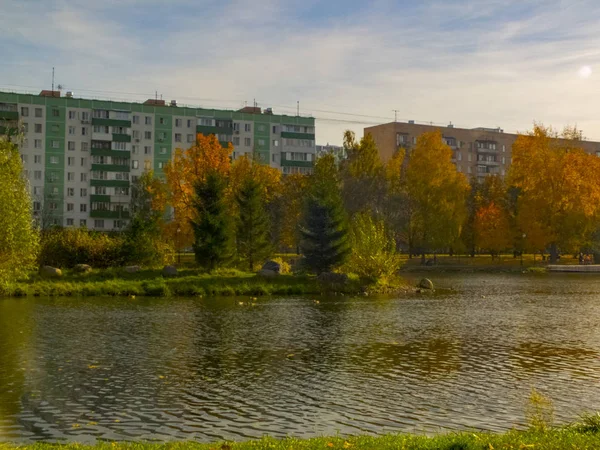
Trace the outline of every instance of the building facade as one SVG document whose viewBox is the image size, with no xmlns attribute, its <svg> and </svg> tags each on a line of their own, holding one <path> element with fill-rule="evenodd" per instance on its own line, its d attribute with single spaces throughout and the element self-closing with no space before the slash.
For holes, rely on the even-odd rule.
<svg viewBox="0 0 600 450">
<path fill-rule="evenodd" d="M 337 164 L 338 164 L 343 160 L 347 158 L 346 150 L 343 146 L 339 146 L 327 144 L 325 145 L 316 145 L 316 157 L 318 158 L 325 155 L 329 154 L 333 155 Z"/>
<path fill-rule="evenodd" d="M 426 132 L 439 131 L 442 135 L 442 139 L 453 151 L 452 161 L 456 166 L 458 171 L 464 173 L 469 177 L 475 177 L 482 179 L 489 175 L 497 175 L 504 176 L 511 162 L 512 146 L 518 135 L 506 133 L 500 128 L 477 128 L 471 129 L 457 128 L 452 125 L 444 127 L 419 124 L 412 122 L 394 122 L 365 128 L 364 134 L 371 133 L 377 145 L 383 161 L 389 161 L 397 150 L 402 147 L 409 151 L 416 143 L 418 136 Z M 582 141 L 581 146 L 585 151 L 600 156 L 600 142 Z"/>
<path fill-rule="evenodd" d="M 231 142 L 235 149 L 231 159 L 247 154 L 286 173 L 311 173 L 315 156 L 315 118 L 274 115 L 270 109 L 247 108 L 237 111 L 182 107 L 172 101 L 169 105 L 162 100 L 149 100 L 143 103 L 117 102 L 76 98 L 70 93 L 63 97 L 59 91 L 43 91 L 38 95 L 0 92 L 0 135 L 16 130 L 22 131 L 24 138 L 18 145 L 31 191 L 34 213 L 42 225 L 81 226 L 101 230 L 120 230 L 126 225 L 130 216 L 131 185 L 144 171 L 153 170 L 159 176 L 177 148 L 187 149 L 195 143 L 197 133 L 216 135 L 223 146 Z"/>
</svg>

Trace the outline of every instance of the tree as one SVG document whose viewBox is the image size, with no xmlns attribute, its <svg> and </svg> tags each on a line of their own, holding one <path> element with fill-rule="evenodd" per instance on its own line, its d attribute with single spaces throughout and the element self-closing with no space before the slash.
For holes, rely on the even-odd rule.
<svg viewBox="0 0 600 450">
<path fill-rule="evenodd" d="M 278 209 L 280 214 L 279 223 L 279 243 L 282 247 L 290 249 L 299 250 L 300 237 L 299 232 L 302 216 L 305 205 L 305 198 L 308 194 L 309 180 L 308 176 L 301 174 L 291 174 L 284 177 L 281 187 L 281 194 L 278 199 Z"/>
<path fill-rule="evenodd" d="M 239 216 L 237 223 L 237 245 L 238 255 L 247 262 L 250 271 L 253 271 L 256 263 L 265 259 L 271 255 L 272 251 L 272 245 L 270 241 L 270 220 L 261 194 L 262 188 L 259 182 L 253 178 L 247 178 L 242 185 L 237 197 Z"/>
<path fill-rule="evenodd" d="M 224 177 L 216 171 L 211 171 L 203 179 L 196 182 L 195 195 L 193 202 L 195 216 L 190 222 L 195 238 L 193 245 L 196 261 L 210 272 L 230 259 L 232 254 L 232 243 L 233 232 L 230 216 L 225 200 L 226 183 Z"/>
<path fill-rule="evenodd" d="M 164 169 L 168 191 L 168 202 L 173 209 L 173 220 L 168 223 L 165 230 L 171 241 L 176 239 L 186 246 L 195 240 L 190 225 L 195 213 L 194 203 L 195 193 L 195 188 L 198 182 L 204 182 L 208 173 L 215 171 L 224 176 L 228 176 L 231 166 L 230 157 L 234 149 L 230 142 L 227 148 L 223 148 L 215 135 L 205 136 L 198 133 L 195 144 L 186 150 L 176 149 L 172 161 L 167 163 Z"/>
<path fill-rule="evenodd" d="M 347 227 L 345 214 L 339 188 L 338 176 L 335 161 L 333 155 L 325 155 L 317 160 L 314 174 L 311 178 L 312 187 L 307 200 L 303 226 L 301 228 L 301 250 L 304 256 L 306 266 L 312 271 L 318 274 L 329 271 L 343 264 L 349 254 L 347 235 Z"/>
<path fill-rule="evenodd" d="M 429 132 L 420 136 L 415 147 L 411 152 L 406 170 L 406 181 L 407 191 L 411 198 L 412 205 L 410 231 L 416 244 L 420 246 L 423 260 L 427 250 L 437 251 L 443 248 L 451 247 L 457 241 L 467 214 L 465 200 L 469 185 L 464 175 L 458 172 L 451 160 L 453 151 L 444 143 L 440 132 Z"/>
<path fill-rule="evenodd" d="M 173 250 L 169 244 L 165 243 L 161 233 L 164 225 L 164 212 L 166 201 L 166 185 L 154 175 L 154 171 L 147 171 L 142 174 L 137 181 L 133 183 L 131 188 L 132 198 L 132 217 L 129 224 L 124 233 L 125 240 L 123 246 L 123 253 L 124 259 L 127 263 L 149 265 L 163 265 L 173 261 Z"/>
<path fill-rule="evenodd" d="M 480 248 L 488 250 L 493 258 L 501 252 L 511 246 L 512 242 L 512 238 L 508 216 L 505 210 L 492 201 L 492 202 L 479 208 L 475 216 L 474 228 L 475 234 L 475 243 Z"/>
<path fill-rule="evenodd" d="M 549 247 L 551 261 L 556 262 L 559 249 L 566 251 L 577 251 L 588 243 L 597 226 L 600 209 L 600 159 L 594 155 L 587 154 L 577 146 L 582 134 L 575 129 L 567 129 L 560 135 L 550 128 L 536 124 L 532 132 L 518 137 L 513 145 L 512 161 L 508 178 L 510 184 L 519 190 L 519 196 L 517 202 L 517 222 L 521 232 L 526 235 L 525 245 L 532 247 L 532 241 L 538 246 Z"/>
<path fill-rule="evenodd" d="M 348 270 L 362 277 L 378 280 L 393 276 L 400 266 L 400 258 L 396 251 L 396 245 L 394 240 L 386 229 L 383 220 L 375 220 L 367 213 L 359 213 L 353 218 L 350 228 L 349 239 L 351 251 L 346 266 Z"/>
<path fill-rule="evenodd" d="M 32 220 L 32 201 L 29 194 L 28 184 L 23 174 L 23 168 L 17 146 L 12 142 L 0 139 L 0 277 L 0 289 L 35 267 L 36 260 L 39 248 L 39 234 Z"/>
</svg>

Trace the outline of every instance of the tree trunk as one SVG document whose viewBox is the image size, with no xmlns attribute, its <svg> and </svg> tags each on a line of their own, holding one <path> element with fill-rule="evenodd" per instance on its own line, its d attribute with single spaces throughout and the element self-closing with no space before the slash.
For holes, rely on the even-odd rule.
<svg viewBox="0 0 600 450">
<path fill-rule="evenodd" d="M 551 264 L 556 264 L 558 260 L 558 251 L 557 246 L 554 242 L 550 247 L 550 260 Z"/>
<path fill-rule="evenodd" d="M 426 256 L 424 252 L 423 252 L 421 256 L 421 264 L 424 265 L 426 261 Z"/>
</svg>

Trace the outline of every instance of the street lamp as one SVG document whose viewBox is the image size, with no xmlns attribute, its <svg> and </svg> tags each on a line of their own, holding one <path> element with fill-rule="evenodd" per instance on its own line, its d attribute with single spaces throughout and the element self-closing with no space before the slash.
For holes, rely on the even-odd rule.
<svg viewBox="0 0 600 450">
<path fill-rule="evenodd" d="M 523 267 L 523 261 L 524 245 L 524 241 L 526 237 L 526 235 L 527 234 L 523 233 L 522 238 L 523 239 L 521 253 L 521 267 Z"/>
<path fill-rule="evenodd" d="M 179 238 L 181 229 L 178 227 L 176 231 L 176 243 L 178 255 L 178 264 L 182 263 L 181 262 L 181 255 L 179 241 L 180 243 Z"/>
</svg>

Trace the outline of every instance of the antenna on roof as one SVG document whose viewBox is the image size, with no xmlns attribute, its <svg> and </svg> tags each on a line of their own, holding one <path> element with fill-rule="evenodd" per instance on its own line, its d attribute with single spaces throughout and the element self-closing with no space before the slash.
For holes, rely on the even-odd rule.
<svg viewBox="0 0 600 450">
<path fill-rule="evenodd" d="M 395 114 L 394 122 L 397 122 L 397 113 L 400 111 L 395 109 L 393 110 L 392 110 Z"/>
<path fill-rule="evenodd" d="M 52 71 L 52 92 L 54 92 L 54 79 L 55 73 L 55 69 L 53 66 Z"/>
<path fill-rule="evenodd" d="M 299 111 L 299 101 L 297 101 L 297 114 L 298 118 L 300 116 Z"/>
</svg>

